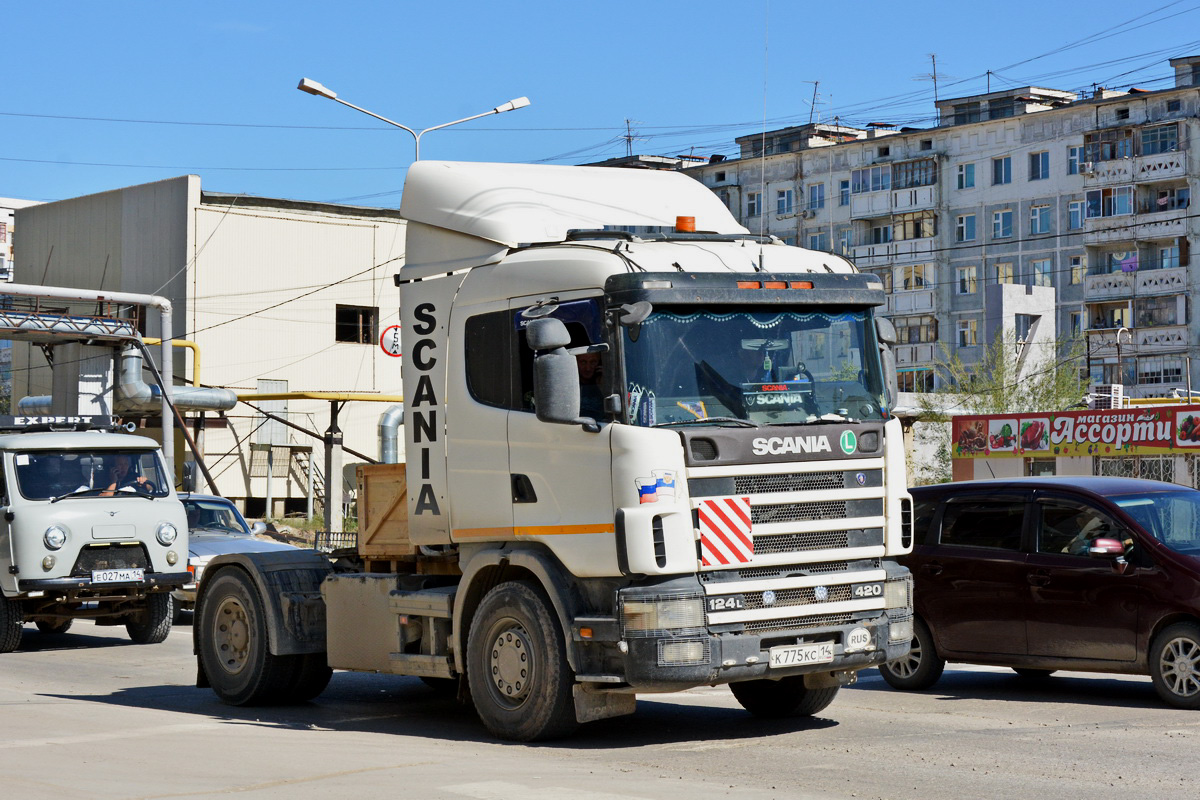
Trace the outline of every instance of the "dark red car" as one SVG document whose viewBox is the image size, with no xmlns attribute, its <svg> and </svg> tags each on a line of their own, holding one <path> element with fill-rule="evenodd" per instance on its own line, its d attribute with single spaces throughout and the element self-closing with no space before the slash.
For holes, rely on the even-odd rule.
<svg viewBox="0 0 1200 800">
<path fill-rule="evenodd" d="M 1200 708 L 1200 491 L 1172 483 L 1105 477 L 1040 477 L 1023 479 L 960 482 L 910 489 L 914 500 L 914 550 L 900 560 L 914 575 L 915 620 L 911 656 L 881 667 L 884 679 L 896 689 L 927 689 L 938 680 L 947 661 L 1011 667 L 1025 677 L 1042 678 L 1057 670 L 1149 674 L 1160 697 L 1172 707 Z"/>
</svg>

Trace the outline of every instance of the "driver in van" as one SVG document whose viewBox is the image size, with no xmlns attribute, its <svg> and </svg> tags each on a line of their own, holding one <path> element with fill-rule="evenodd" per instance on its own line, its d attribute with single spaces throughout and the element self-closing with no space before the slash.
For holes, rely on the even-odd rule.
<svg viewBox="0 0 1200 800">
<path fill-rule="evenodd" d="M 127 455 L 119 454 L 114 457 L 114 463 L 110 470 L 110 483 L 100 496 L 112 496 L 118 489 L 130 486 L 148 492 L 152 490 L 152 486 L 145 477 L 132 471 L 131 458 Z"/>
</svg>

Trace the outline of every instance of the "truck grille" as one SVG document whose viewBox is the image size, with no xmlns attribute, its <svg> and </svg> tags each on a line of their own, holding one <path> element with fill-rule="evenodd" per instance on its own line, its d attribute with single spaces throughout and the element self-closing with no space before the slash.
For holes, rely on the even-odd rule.
<svg viewBox="0 0 1200 800">
<path fill-rule="evenodd" d="M 847 514 L 847 503 L 843 501 L 827 501 L 814 503 L 794 503 L 774 505 L 752 506 L 751 513 L 752 523 L 757 524 L 845 518 Z"/>
<path fill-rule="evenodd" d="M 115 545 L 88 545 L 81 550 L 73 567 L 71 575 L 75 577 L 89 576 L 93 570 L 108 569 L 143 568 L 148 570 L 150 562 L 144 546 L 139 544 L 119 544 Z"/>
<path fill-rule="evenodd" d="M 846 530 L 838 530 L 756 537 L 754 541 L 754 553 L 763 555 L 833 548 L 848 548 L 850 531 Z"/>
<path fill-rule="evenodd" d="M 757 633 L 842 625 L 849 623 L 854 618 L 851 613 L 805 616 L 749 622 L 745 624 L 745 631 Z"/>
<path fill-rule="evenodd" d="M 775 600 L 771 607 L 801 606 L 821 602 L 837 602 L 851 599 L 851 587 L 846 585 L 828 587 L 828 595 L 825 599 L 818 601 L 815 596 L 815 587 L 809 587 L 776 591 Z M 756 592 L 745 594 L 745 604 L 747 609 L 759 609 L 767 607 L 762 601 L 762 593 Z"/>
<path fill-rule="evenodd" d="M 765 567 L 705 572 L 700 575 L 702 583 L 716 582 L 723 580 L 752 580 L 824 574 L 833 574 L 851 571 L 878 570 L 882 564 L 882 559 L 861 559 L 853 562 L 818 562 L 807 564 L 800 564 L 777 567 Z"/>
<path fill-rule="evenodd" d="M 763 494 L 779 492 L 837 489 L 845 488 L 845 473 L 841 471 L 826 471 L 824 472 L 798 473 L 774 475 L 739 476 L 734 479 L 736 492 L 740 494 Z"/>
</svg>

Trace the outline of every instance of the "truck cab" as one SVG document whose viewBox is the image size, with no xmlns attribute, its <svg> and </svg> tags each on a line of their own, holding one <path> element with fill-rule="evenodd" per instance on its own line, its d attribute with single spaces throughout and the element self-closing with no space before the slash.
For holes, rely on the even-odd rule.
<svg viewBox="0 0 1200 800">
<path fill-rule="evenodd" d="M 23 623 L 32 622 L 43 632 L 65 632 L 75 619 L 90 619 L 101 625 L 125 625 L 133 642 L 154 644 L 167 638 L 172 618 L 170 591 L 187 583 L 187 521 L 156 442 L 145 437 L 114 432 L 109 418 L 57 417 L 0 417 L 0 573 L 0 653 L 18 647 Z"/>
</svg>

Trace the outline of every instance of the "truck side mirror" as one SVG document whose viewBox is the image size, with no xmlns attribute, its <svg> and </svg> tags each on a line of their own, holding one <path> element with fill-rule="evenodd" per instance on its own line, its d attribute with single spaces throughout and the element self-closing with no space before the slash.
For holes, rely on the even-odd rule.
<svg viewBox="0 0 1200 800">
<path fill-rule="evenodd" d="M 895 356 L 892 346 L 897 342 L 897 333 L 892 321 L 882 317 L 875 318 L 876 331 L 884 376 L 885 388 L 888 408 L 894 408 L 898 398 L 898 379 Z"/>
<path fill-rule="evenodd" d="M 565 349 L 570 342 L 570 335 L 562 321 L 553 317 L 530 320 L 526 328 L 528 346 L 536 353 L 534 363 L 534 392 L 536 416 L 540 421 L 558 424 L 578 424 L 591 432 L 599 432 L 600 424 L 592 419 L 579 416 L 580 394 L 579 375 L 575 357 Z"/>
</svg>

